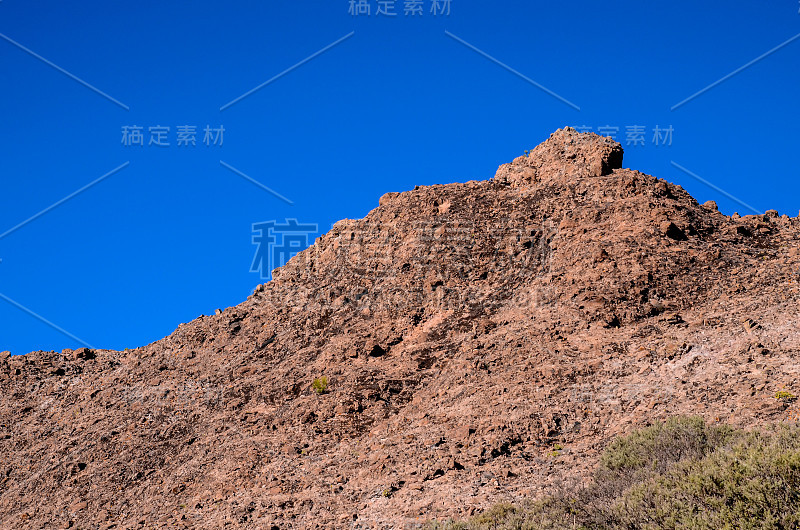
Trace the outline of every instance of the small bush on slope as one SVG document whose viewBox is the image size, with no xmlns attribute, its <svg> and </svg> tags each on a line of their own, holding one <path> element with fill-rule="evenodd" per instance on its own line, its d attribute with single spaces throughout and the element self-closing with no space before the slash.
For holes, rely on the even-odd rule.
<svg viewBox="0 0 800 530">
<path fill-rule="evenodd" d="M 328 389 L 328 378 L 325 376 L 321 376 L 323 377 L 315 378 L 312 383 L 312 387 L 317 394 L 323 394 L 327 393 Z"/>
<path fill-rule="evenodd" d="M 431 527 L 450 530 L 536 530 L 569 528 L 592 529 L 778 529 L 800 528 L 800 427 L 779 426 L 764 432 L 738 431 L 726 426 L 708 426 L 699 418 L 674 418 L 613 441 L 602 456 L 592 485 L 521 506 L 500 505 L 466 522 L 436 523 Z"/>
</svg>

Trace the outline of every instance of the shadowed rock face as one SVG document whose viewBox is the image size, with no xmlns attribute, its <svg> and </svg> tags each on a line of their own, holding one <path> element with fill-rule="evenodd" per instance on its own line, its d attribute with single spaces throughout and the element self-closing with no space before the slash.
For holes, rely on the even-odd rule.
<svg viewBox="0 0 800 530">
<path fill-rule="evenodd" d="M 341 221 L 307 250 L 299 254 L 241 304 L 182 325 L 169 337 L 136 350 L 40 352 L 0 360 L 0 528 L 34 528 L 67 525 L 84 528 L 192 527 L 292 528 L 327 527 L 399 528 L 434 517 L 463 516 L 502 500 L 539 495 L 560 480 L 585 480 L 608 439 L 669 415 L 689 413 L 746 426 L 797 417 L 792 407 L 773 398 L 777 389 L 798 392 L 798 220 L 775 213 L 731 219 L 711 205 L 700 205 L 680 187 L 621 166 L 622 148 L 610 139 L 563 128 L 526 156 L 501 166 L 492 180 L 426 187 L 385 195 L 365 219 Z M 313 381 L 324 376 L 329 381 L 325 393 L 314 390 Z"/>
</svg>

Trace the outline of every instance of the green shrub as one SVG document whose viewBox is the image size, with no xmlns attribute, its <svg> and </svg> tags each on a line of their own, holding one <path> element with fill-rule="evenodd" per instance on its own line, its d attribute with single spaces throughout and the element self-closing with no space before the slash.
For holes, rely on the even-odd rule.
<svg viewBox="0 0 800 530">
<path fill-rule="evenodd" d="M 618 516 L 623 525 L 640 524 L 649 520 L 658 520 L 665 528 L 797 528 L 800 523 L 800 445 L 797 428 L 782 428 L 765 435 L 757 432 L 741 435 L 734 445 L 716 451 L 702 459 L 688 459 L 679 463 L 671 472 L 660 478 L 649 480 L 630 488 L 618 504 Z"/>
<path fill-rule="evenodd" d="M 613 441 L 602 455 L 592 484 L 584 488 L 574 488 L 536 502 L 517 505 L 500 505 L 466 522 L 437 523 L 432 528 L 451 530 L 478 530 L 482 529 L 523 530 L 576 528 L 581 529 L 772 529 L 800 528 L 800 427 L 783 425 L 764 431 L 747 432 L 724 426 L 709 426 L 700 418 L 679 417 L 638 431 Z"/>
<path fill-rule="evenodd" d="M 325 376 L 314 379 L 312 386 L 314 390 L 317 394 L 323 394 L 327 393 L 328 389 L 328 378 Z"/>
<path fill-rule="evenodd" d="M 625 437 L 618 438 L 611 442 L 601 457 L 597 472 L 600 480 L 622 475 L 637 474 L 663 473 L 672 465 L 687 458 L 701 458 L 729 440 L 734 432 L 729 426 L 707 426 L 701 417 L 673 417 L 664 422 L 636 431 Z"/>
<path fill-rule="evenodd" d="M 775 393 L 775 399 L 777 399 L 786 402 L 790 402 L 796 400 L 797 396 L 785 390 L 782 390 Z"/>
</svg>

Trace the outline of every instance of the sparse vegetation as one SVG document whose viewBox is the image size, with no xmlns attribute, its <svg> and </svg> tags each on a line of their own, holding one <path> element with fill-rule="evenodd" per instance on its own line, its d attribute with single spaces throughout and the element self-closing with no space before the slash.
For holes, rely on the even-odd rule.
<svg viewBox="0 0 800 530">
<path fill-rule="evenodd" d="M 776 392 L 776 393 L 774 398 L 785 402 L 791 402 L 796 400 L 797 396 L 788 391 L 783 390 Z"/>
<path fill-rule="evenodd" d="M 709 425 L 697 417 L 678 417 L 636 432 L 611 443 L 602 456 L 592 484 L 584 488 L 570 488 L 540 501 L 515 506 L 504 503 L 465 522 L 433 523 L 430 528 L 444 530 L 469 530 L 494 529 L 502 530 L 587 529 L 710 529 L 717 528 L 784 529 L 800 527 L 800 427 L 781 425 L 765 431 L 746 432 L 722 425 Z"/>
<path fill-rule="evenodd" d="M 312 386 L 314 390 L 317 394 L 324 394 L 328 392 L 328 378 L 325 376 L 314 379 Z"/>
</svg>

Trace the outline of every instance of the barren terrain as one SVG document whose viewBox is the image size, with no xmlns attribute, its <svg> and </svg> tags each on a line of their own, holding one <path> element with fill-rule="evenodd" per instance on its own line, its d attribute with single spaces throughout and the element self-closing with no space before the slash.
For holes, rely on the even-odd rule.
<svg viewBox="0 0 800 530">
<path fill-rule="evenodd" d="M 386 195 L 363 220 L 342 220 L 239 305 L 179 326 L 171 336 L 135 350 L 39 352 L 0 359 L 0 528 L 410 528 L 432 518 L 463 517 L 497 503 L 540 495 L 561 482 L 586 480 L 600 452 L 614 436 L 679 413 L 746 427 L 796 419 L 800 410 L 775 398 L 776 391 L 800 392 L 798 301 L 800 219 L 776 213 L 743 217 L 722 215 L 713 203 L 699 204 L 678 185 L 622 167 L 622 147 L 608 138 L 562 128 L 530 153 L 500 167 L 492 180 L 422 187 Z M 313 388 L 315 378 L 329 382 L 322 394 Z"/>
</svg>

